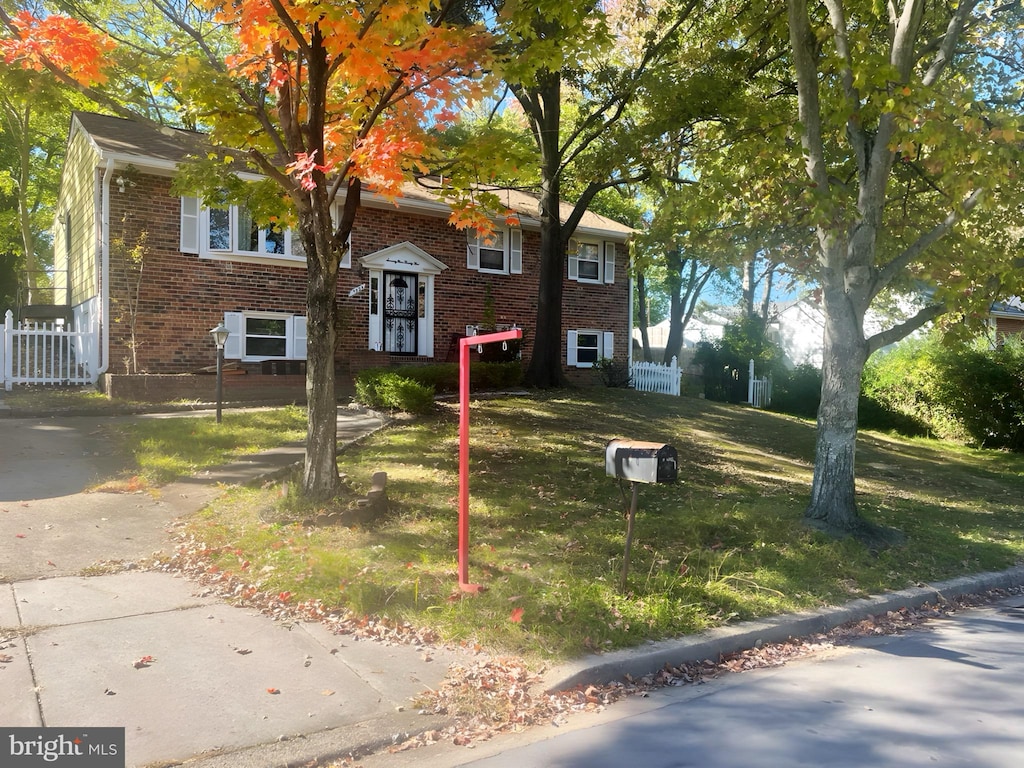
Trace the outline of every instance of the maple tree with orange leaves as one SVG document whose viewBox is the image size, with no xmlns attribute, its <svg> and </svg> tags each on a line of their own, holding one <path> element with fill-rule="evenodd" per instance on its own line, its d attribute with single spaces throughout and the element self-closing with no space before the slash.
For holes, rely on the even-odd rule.
<svg viewBox="0 0 1024 768">
<path fill-rule="evenodd" d="M 300 237 L 307 257 L 307 386 L 309 422 L 302 490 L 307 497 L 326 500 L 337 491 L 335 365 L 338 269 L 345 252 L 364 186 L 394 198 L 415 172 L 425 172 L 435 143 L 431 132 L 453 122 L 460 103 L 483 93 L 481 71 L 492 39 L 480 26 L 448 21 L 454 4 L 449 0 L 383 0 L 375 4 L 344 0 L 327 2 L 296 0 L 204 0 L 200 5 L 221 34 L 221 45 L 206 45 L 197 26 L 167 7 L 160 7 L 183 40 L 182 52 L 165 70 L 194 122 L 208 129 L 212 145 L 244 152 L 245 160 L 278 186 L 276 218 L 288 220 Z M 79 20 L 54 14 L 40 18 L 23 11 L 13 19 L 0 9 L 0 54 L 8 64 L 49 71 L 124 117 L 128 111 L 113 92 L 104 92 L 108 63 L 117 58 L 113 42 L 105 33 Z M 223 193 L 223 176 L 186 172 L 186 182 L 202 186 L 188 193 Z M 468 212 L 452 216 L 457 226 L 480 224 L 483 214 Z M 231 53 L 222 56 L 223 40 L 233 40 Z"/>
</svg>

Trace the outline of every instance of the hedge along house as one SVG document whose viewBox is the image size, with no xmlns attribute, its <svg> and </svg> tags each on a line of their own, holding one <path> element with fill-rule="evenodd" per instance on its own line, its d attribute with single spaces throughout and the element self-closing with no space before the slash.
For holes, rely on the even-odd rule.
<svg viewBox="0 0 1024 768">
<path fill-rule="evenodd" d="M 289 387 L 302 397 L 305 355 L 305 260 L 300 242 L 289 231 L 256 224 L 243 207 L 211 208 L 195 197 L 177 197 L 170 189 L 178 165 L 203 148 L 203 135 L 90 113 L 74 113 L 54 225 L 55 261 L 69 274 L 71 311 L 78 328 L 97 328 L 94 380 L 114 396 L 140 397 L 206 396 L 213 390 L 208 378 L 180 376 L 209 370 L 216 356 L 208 330 L 222 321 L 231 332 L 224 353 L 231 370 L 246 376 L 226 376 L 226 397 Z M 365 192 L 338 281 L 339 343 L 336 358 L 340 378 L 367 367 L 452 360 L 458 338 L 483 326 L 524 328 L 524 360 L 529 357 L 536 315 L 540 239 L 536 197 L 507 189 L 498 193 L 519 224 L 497 223 L 494 237 L 486 240 L 448 224 L 450 208 L 428 189 L 409 183 L 396 203 Z M 564 276 L 563 361 L 569 379 L 591 378 L 588 371 L 600 357 L 627 361 L 632 288 L 626 267 L 630 228 L 588 212 L 574 234 Z"/>
</svg>

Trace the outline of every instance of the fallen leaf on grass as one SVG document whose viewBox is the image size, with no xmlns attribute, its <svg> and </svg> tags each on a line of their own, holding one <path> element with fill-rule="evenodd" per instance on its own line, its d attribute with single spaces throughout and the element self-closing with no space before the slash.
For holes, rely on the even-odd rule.
<svg viewBox="0 0 1024 768">
<path fill-rule="evenodd" d="M 516 623 L 521 623 L 524 610 L 522 607 L 516 607 L 511 613 L 509 617 L 509 621 Z"/>
</svg>

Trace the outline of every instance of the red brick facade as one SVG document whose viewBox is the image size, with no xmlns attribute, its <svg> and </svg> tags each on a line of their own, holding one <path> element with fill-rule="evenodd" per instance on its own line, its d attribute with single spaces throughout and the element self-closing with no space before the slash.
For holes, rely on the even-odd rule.
<svg viewBox="0 0 1024 768">
<path fill-rule="evenodd" d="M 1000 316 L 994 316 L 996 342 L 1000 342 L 1007 336 L 1024 334 L 1024 317 L 1016 317 L 1012 318 Z"/>
<path fill-rule="evenodd" d="M 110 373 L 127 373 L 130 354 L 131 304 L 138 304 L 135 318 L 138 371 L 173 375 L 191 372 L 213 365 L 215 354 L 208 330 L 222 321 L 226 312 L 280 312 L 305 316 L 305 270 L 302 266 L 256 264 L 214 259 L 183 253 L 180 248 L 180 199 L 170 193 L 170 177 L 134 172 L 123 193 L 112 185 L 110 196 L 111 253 L 110 286 Z M 484 321 L 484 299 L 489 287 L 497 323 L 515 323 L 525 329 L 523 360 L 529 359 L 536 316 L 539 233 L 527 230 L 523 237 L 522 274 L 489 274 L 466 268 L 466 236 L 449 225 L 444 216 L 363 205 L 352 236 L 352 267 L 340 269 L 337 300 L 342 324 L 337 360 L 340 375 L 365 367 L 410 360 L 368 350 L 369 290 L 351 291 L 367 284 L 368 277 L 359 260 L 382 249 L 408 241 L 448 267 L 434 278 L 434 361 L 446 360 L 452 338 L 464 333 L 466 325 Z M 625 361 L 629 343 L 628 310 L 630 298 L 625 249 L 620 243 L 614 284 L 583 283 L 565 278 L 562 343 L 571 329 L 594 329 L 614 334 L 614 358 Z M 145 253 L 136 301 L 132 284 L 138 280 L 137 267 L 126 269 L 122 239 L 130 245 L 145 231 Z M 242 365 L 255 374 L 261 371 L 259 363 Z"/>
</svg>

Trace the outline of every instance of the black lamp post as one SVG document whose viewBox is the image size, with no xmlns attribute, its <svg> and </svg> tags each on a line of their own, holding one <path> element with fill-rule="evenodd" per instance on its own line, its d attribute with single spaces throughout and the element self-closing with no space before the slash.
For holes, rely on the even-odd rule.
<svg viewBox="0 0 1024 768">
<path fill-rule="evenodd" d="M 217 347 L 216 382 L 216 422 L 221 424 L 222 416 L 223 372 L 224 346 L 231 332 L 221 322 L 209 331 Z"/>
</svg>

